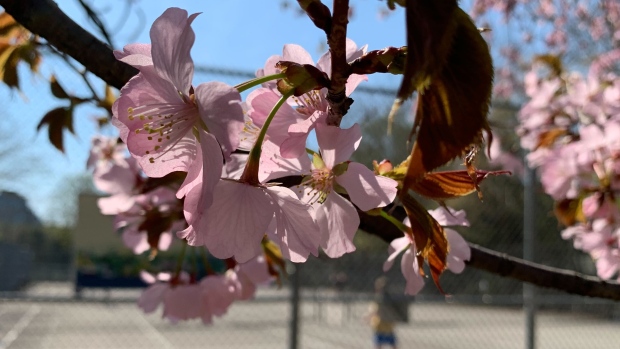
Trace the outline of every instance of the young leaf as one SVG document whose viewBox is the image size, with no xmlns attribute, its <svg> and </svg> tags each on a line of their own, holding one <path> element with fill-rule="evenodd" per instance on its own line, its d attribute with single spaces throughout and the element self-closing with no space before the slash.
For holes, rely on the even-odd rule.
<svg viewBox="0 0 620 349">
<path fill-rule="evenodd" d="M 70 99 L 70 97 L 65 91 L 59 83 L 54 75 L 52 75 L 50 79 L 50 86 L 52 94 L 57 98 L 62 99 Z"/>
<path fill-rule="evenodd" d="M 442 292 L 439 282 L 439 278 L 443 272 L 447 268 L 446 261 L 449 248 L 447 238 L 443 227 L 429 214 L 427 210 L 410 195 L 405 195 L 401 200 L 410 221 L 411 229 L 416 246 L 421 256 L 426 259 L 430 267 L 432 277 L 438 289 Z"/>
<path fill-rule="evenodd" d="M 376 50 L 368 52 L 350 63 L 352 74 L 365 74 L 380 73 L 403 74 L 407 52 L 407 47 L 402 47 L 398 48 L 394 47 L 388 47 L 381 50 Z"/>
<path fill-rule="evenodd" d="M 404 193 L 424 174 L 467 152 L 471 146 L 482 142 L 482 131 L 490 131 L 487 119 L 492 87 L 493 71 L 491 58 L 488 47 L 469 16 L 458 7 L 455 0 L 416 1 L 410 0 L 406 2 L 407 22 L 407 58 L 403 80 L 398 95 L 396 106 L 410 96 L 414 91 L 418 92 L 416 119 L 412 133 L 417 133 L 417 138 L 412 150 L 410 162 L 404 182 Z"/>
<path fill-rule="evenodd" d="M 460 170 L 458 171 L 449 171 L 424 174 L 418 181 L 413 182 L 411 189 L 419 194 L 432 199 L 440 201 L 467 195 L 480 190 L 478 184 L 490 175 L 495 175 L 510 174 L 510 171 L 489 171 L 475 170 L 476 180 L 473 180 L 467 170 Z"/>
<path fill-rule="evenodd" d="M 67 107 L 59 107 L 50 111 L 44 115 L 37 127 L 37 131 L 41 129 L 44 125 L 48 125 L 48 136 L 51 144 L 62 152 L 64 152 L 63 141 L 63 129 L 66 128 L 73 133 L 72 124 L 72 109 Z"/>
</svg>

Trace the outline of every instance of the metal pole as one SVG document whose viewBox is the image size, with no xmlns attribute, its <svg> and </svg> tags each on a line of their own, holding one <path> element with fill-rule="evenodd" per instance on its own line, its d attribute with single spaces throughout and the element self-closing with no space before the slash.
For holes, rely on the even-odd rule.
<svg viewBox="0 0 620 349">
<path fill-rule="evenodd" d="M 300 296 L 300 280 L 301 264 L 290 264 L 290 273 L 289 271 L 291 286 L 291 299 L 290 297 L 291 305 L 291 315 L 289 331 L 289 349 L 297 349 L 298 347 L 299 324 L 300 320 L 299 318 Z"/>
<path fill-rule="evenodd" d="M 534 182 L 535 184 L 535 170 L 526 165 L 523 182 L 524 187 L 523 230 L 523 259 L 529 261 L 534 261 L 534 255 L 536 230 L 535 217 L 536 210 L 535 205 L 536 204 Z M 525 349 L 535 349 L 536 339 L 535 333 L 536 327 L 536 290 L 535 286 L 528 283 L 523 283 L 523 299 L 525 314 Z"/>
</svg>

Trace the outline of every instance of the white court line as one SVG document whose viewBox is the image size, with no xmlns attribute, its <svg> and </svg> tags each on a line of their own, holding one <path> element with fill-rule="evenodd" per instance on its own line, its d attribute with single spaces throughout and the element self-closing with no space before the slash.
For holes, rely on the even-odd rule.
<svg viewBox="0 0 620 349">
<path fill-rule="evenodd" d="M 146 335 L 162 344 L 164 348 L 174 349 L 176 347 L 164 336 L 150 323 L 146 320 L 145 315 L 141 313 L 138 317 L 140 327 Z M 4 349 L 1 346 L 0 349 Z"/>
<path fill-rule="evenodd" d="M 20 334 L 40 312 L 41 308 L 36 305 L 32 305 L 28 310 L 19 320 L 13 327 L 13 328 L 4 335 L 0 340 L 0 349 L 6 349 L 18 338 Z"/>
</svg>

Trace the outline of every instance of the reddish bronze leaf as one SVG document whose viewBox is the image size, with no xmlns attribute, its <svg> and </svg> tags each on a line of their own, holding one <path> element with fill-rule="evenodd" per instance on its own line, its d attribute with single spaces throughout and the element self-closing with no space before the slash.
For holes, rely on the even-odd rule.
<svg viewBox="0 0 620 349">
<path fill-rule="evenodd" d="M 554 212 L 559 222 L 565 226 L 571 226 L 579 222 L 585 222 L 586 220 L 582 210 L 582 199 L 578 198 L 579 199 L 564 199 L 555 203 Z"/>
<path fill-rule="evenodd" d="M 388 73 L 395 74 L 403 74 L 405 65 L 405 61 L 407 53 L 407 47 L 402 47 L 398 48 L 394 47 L 388 47 L 381 50 L 376 50 L 368 52 L 350 63 L 351 69 L 351 73 L 356 74 Z"/>
<path fill-rule="evenodd" d="M 460 170 L 458 171 L 449 171 L 424 174 L 418 181 L 413 182 L 411 189 L 420 194 L 429 198 L 440 201 L 467 195 L 480 190 L 478 184 L 490 175 L 497 175 L 510 174 L 510 171 L 491 171 L 475 170 L 475 180 L 473 180 L 467 170 Z"/>
<path fill-rule="evenodd" d="M 429 214 L 427 210 L 410 195 L 405 195 L 401 200 L 411 223 L 411 230 L 416 247 L 422 257 L 427 260 L 430 267 L 432 277 L 439 290 L 443 292 L 439 283 L 439 278 L 446 268 L 446 260 L 449 249 L 448 242 L 443 227 Z"/>
<path fill-rule="evenodd" d="M 48 136 L 51 144 L 62 152 L 64 152 L 63 141 L 63 129 L 66 128 L 73 133 L 72 124 L 72 109 L 65 107 L 60 107 L 52 110 L 45 114 L 38 125 L 36 130 L 40 130 L 44 125 L 48 125 Z"/>
<path fill-rule="evenodd" d="M 52 94 L 57 98 L 62 99 L 70 99 L 70 97 L 65 91 L 57 80 L 55 76 L 53 74 L 50 79 L 50 86 Z"/>
<path fill-rule="evenodd" d="M 1 12 L 0 15 L 0 37 L 5 37 L 10 38 L 15 36 L 18 31 L 24 31 L 23 27 L 16 22 L 12 16 L 5 12 Z"/>
<path fill-rule="evenodd" d="M 555 128 L 541 133 L 538 138 L 538 142 L 534 148 L 537 149 L 541 147 L 546 148 L 552 146 L 558 138 L 568 134 L 568 130 L 561 128 Z"/>
<path fill-rule="evenodd" d="M 157 255 L 159 243 L 162 234 L 170 229 L 174 220 L 169 213 L 163 213 L 156 207 L 146 211 L 144 219 L 138 227 L 138 230 L 146 232 L 147 236 L 147 241 L 149 244 L 151 250 L 150 257 L 152 259 Z"/>
<path fill-rule="evenodd" d="M 490 132 L 487 117 L 492 87 L 493 69 L 488 46 L 467 14 L 456 6 L 456 1 L 417 1 L 409 0 L 407 4 L 408 42 L 407 62 L 403 82 L 399 91 L 397 102 L 409 97 L 414 90 L 418 91 L 416 118 L 413 133 L 417 133 L 417 138 L 412 150 L 410 161 L 404 183 L 405 192 L 426 173 L 468 152 L 471 146 L 482 141 L 484 131 Z"/>
</svg>

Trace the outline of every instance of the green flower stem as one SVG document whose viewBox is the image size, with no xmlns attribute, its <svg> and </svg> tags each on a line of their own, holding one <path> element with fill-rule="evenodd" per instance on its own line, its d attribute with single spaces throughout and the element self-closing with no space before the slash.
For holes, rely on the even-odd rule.
<svg viewBox="0 0 620 349">
<path fill-rule="evenodd" d="M 198 266 L 197 251 L 196 251 L 198 247 L 194 247 L 193 249 L 192 258 L 192 272 L 195 277 L 199 276 L 198 275 Z"/>
<path fill-rule="evenodd" d="M 215 273 L 209 262 L 208 257 L 206 253 L 206 249 L 205 248 L 201 248 L 201 253 L 203 264 L 205 268 L 205 271 L 207 275 L 214 275 Z"/>
<path fill-rule="evenodd" d="M 306 148 L 306 153 L 310 155 L 315 156 L 315 155 L 319 156 L 320 154 L 313 150 L 308 148 Z"/>
<path fill-rule="evenodd" d="M 178 278 L 182 268 L 186 250 L 187 244 L 183 242 L 181 250 L 178 256 L 175 270 L 174 277 L 177 278 Z"/>
<path fill-rule="evenodd" d="M 277 73 L 279 74 L 275 74 L 257 78 L 241 83 L 235 86 L 239 93 L 249 89 L 253 87 L 269 81 L 280 79 L 285 77 L 285 73 Z"/>
<path fill-rule="evenodd" d="M 399 229 L 404 232 L 406 232 L 409 228 L 403 223 L 386 212 L 382 210 L 381 209 L 380 214 L 380 215 L 394 225 Z"/>
<path fill-rule="evenodd" d="M 243 173 L 239 181 L 253 185 L 257 185 L 261 182 L 258 179 L 259 162 L 262 150 L 262 144 L 269 126 L 280 107 L 284 104 L 289 97 L 293 95 L 293 90 L 281 97 L 270 112 L 263 125 L 255 143 L 249 154 L 248 160 Z"/>
</svg>

